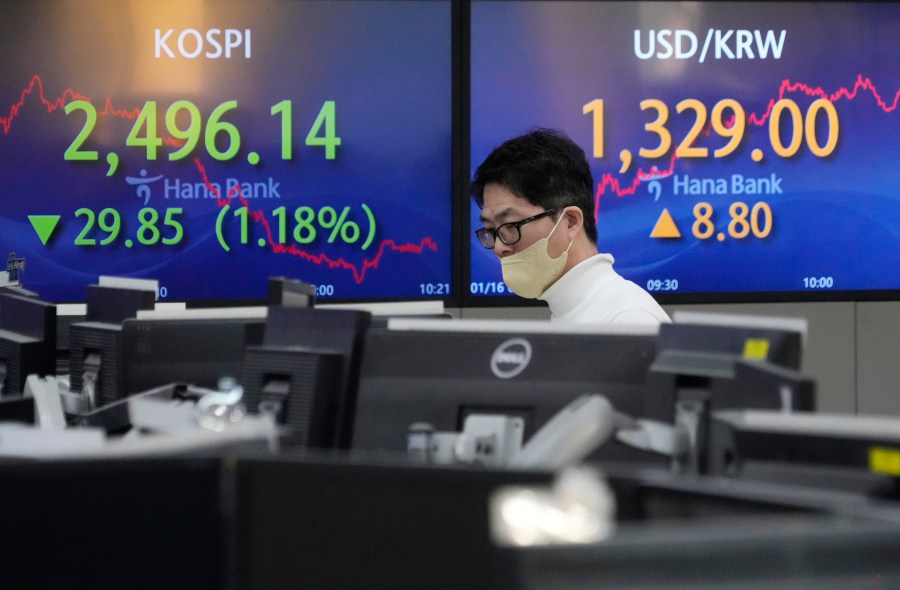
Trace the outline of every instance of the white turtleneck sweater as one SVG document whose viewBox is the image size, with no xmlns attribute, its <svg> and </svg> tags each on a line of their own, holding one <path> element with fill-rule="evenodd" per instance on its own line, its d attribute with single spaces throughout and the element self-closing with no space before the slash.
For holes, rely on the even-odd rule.
<svg viewBox="0 0 900 590">
<path fill-rule="evenodd" d="M 614 258 L 611 254 L 600 253 L 578 264 L 562 276 L 538 298 L 548 303 L 551 311 L 551 321 L 573 323 L 658 324 L 671 322 L 670 318 L 650 294 L 634 283 L 617 274 L 613 268 Z"/>
</svg>

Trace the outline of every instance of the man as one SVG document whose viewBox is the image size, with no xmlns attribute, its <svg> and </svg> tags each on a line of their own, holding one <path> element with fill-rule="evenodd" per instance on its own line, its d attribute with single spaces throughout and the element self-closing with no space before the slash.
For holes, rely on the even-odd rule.
<svg viewBox="0 0 900 590">
<path fill-rule="evenodd" d="M 515 293 L 526 298 L 538 298 L 549 303 L 552 321 L 580 323 L 657 324 L 670 322 L 669 317 L 649 293 L 616 273 L 613 268 L 614 259 L 610 254 L 598 253 L 593 197 L 594 184 L 591 172 L 582 149 L 564 134 L 557 131 L 541 129 L 505 142 L 491 153 L 476 171 L 470 192 L 481 211 L 482 228 L 475 232 L 482 245 L 493 250 L 501 261 L 504 282 Z"/>
</svg>

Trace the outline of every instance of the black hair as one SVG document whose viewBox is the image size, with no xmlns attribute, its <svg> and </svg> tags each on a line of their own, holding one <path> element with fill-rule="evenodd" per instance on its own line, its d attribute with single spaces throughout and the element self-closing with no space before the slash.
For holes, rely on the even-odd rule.
<svg viewBox="0 0 900 590">
<path fill-rule="evenodd" d="M 583 150 L 563 132 L 550 129 L 536 129 L 526 134 L 509 140 L 493 150 L 476 171 L 470 187 L 470 193 L 479 208 L 483 207 L 485 185 L 498 184 L 513 194 L 545 209 L 578 206 L 582 211 L 584 220 L 583 224 L 587 237 L 595 244 L 598 238 L 595 220 L 593 195 L 594 185 L 593 178 Z"/>
</svg>

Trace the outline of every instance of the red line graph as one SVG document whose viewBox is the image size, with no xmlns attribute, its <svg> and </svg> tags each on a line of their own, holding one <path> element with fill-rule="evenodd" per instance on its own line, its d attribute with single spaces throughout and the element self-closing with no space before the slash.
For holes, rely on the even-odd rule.
<svg viewBox="0 0 900 590">
<path fill-rule="evenodd" d="M 42 78 L 38 74 L 34 74 L 29 83 L 22 91 L 18 101 L 10 105 L 7 117 L 0 117 L 0 126 L 5 134 L 8 134 L 13 122 L 17 117 L 29 98 L 36 94 L 37 99 L 46 109 L 48 114 L 60 109 L 63 109 L 68 102 L 75 100 L 81 100 L 92 102 L 90 98 L 71 88 L 64 89 L 58 97 L 51 100 L 46 97 Z M 136 119 L 140 112 L 141 108 L 127 109 L 116 109 L 113 105 L 111 99 L 107 98 L 104 102 L 104 108 L 98 112 L 99 117 L 111 115 L 132 120 Z"/>
<path fill-rule="evenodd" d="M 35 74 L 32 78 L 30 82 L 21 93 L 18 101 L 11 105 L 8 116 L 4 117 L 0 116 L 0 126 L 5 134 L 9 133 L 12 123 L 16 118 L 30 96 L 37 90 L 38 100 L 45 106 L 48 113 L 62 108 L 71 100 L 89 100 L 89 99 L 70 88 L 65 89 L 58 98 L 51 100 L 45 97 L 44 91 L 43 82 L 39 75 Z"/>
<path fill-rule="evenodd" d="M 895 93 L 893 101 L 890 105 L 883 99 L 871 79 L 858 73 L 855 83 L 849 88 L 842 87 L 830 94 L 819 87 L 813 87 L 803 83 L 794 83 L 789 80 L 783 80 L 779 88 L 778 99 L 771 99 L 764 114 L 758 117 L 752 113 L 748 119 L 748 123 L 760 126 L 764 124 L 770 115 L 777 101 L 782 99 L 789 93 L 801 93 L 811 97 L 823 98 L 833 103 L 841 99 L 852 100 L 856 98 L 859 91 L 864 90 L 870 92 L 875 99 L 877 104 L 884 112 L 889 113 L 895 110 L 900 100 L 900 89 Z"/>
<path fill-rule="evenodd" d="M 216 195 L 217 205 L 221 208 L 230 203 L 235 196 L 246 207 L 251 218 L 262 225 L 266 233 L 268 242 L 274 253 L 289 255 L 334 269 L 338 268 L 351 271 L 357 284 L 361 284 L 368 270 L 377 268 L 386 251 L 421 254 L 426 248 L 437 252 L 438 246 L 431 238 L 426 236 L 418 243 L 401 244 L 389 239 L 381 242 L 374 257 L 365 260 L 358 266 L 341 258 L 333 259 L 324 254 L 313 254 L 298 248 L 296 244 L 286 245 L 278 243 L 274 238 L 272 230 L 263 212 L 251 210 L 238 185 L 223 198 L 209 180 L 206 171 L 198 157 L 194 159 L 207 190 Z M 46 97 L 43 80 L 39 74 L 34 74 L 29 83 L 21 92 L 17 101 L 11 105 L 6 116 L 0 116 L 0 128 L 7 136 L 14 121 L 19 115 L 28 100 L 36 100 L 46 108 L 47 114 L 63 108 L 72 100 L 82 100 L 92 102 L 90 98 L 71 88 L 66 88 L 55 99 Z M 98 116 L 111 116 L 134 121 L 139 115 L 142 108 L 124 109 L 115 108 L 110 98 L 105 98 L 103 110 L 98 110 Z M 163 142 L 176 147 L 183 145 L 183 141 L 168 137 Z"/>
<path fill-rule="evenodd" d="M 900 90 L 895 91 L 892 103 L 888 103 L 881 95 L 870 78 L 864 76 L 860 73 L 850 87 L 840 87 L 836 91 L 829 93 L 820 87 L 816 87 L 800 82 L 793 82 L 787 79 L 781 81 L 776 98 L 770 99 L 765 111 L 761 114 L 751 113 L 746 120 L 748 124 L 759 126 L 766 124 L 777 102 L 783 99 L 789 94 L 804 94 L 810 97 L 823 98 L 833 103 L 843 99 L 850 100 L 856 99 L 860 91 L 870 92 L 877 104 L 885 113 L 892 113 L 900 102 Z M 661 170 L 654 166 L 648 171 L 639 168 L 634 178 L 629 182 L 621 183 L 613 173 L 604 173 L 598 183 L 595 198 L 595 220 L 599 220 L 600 199 L 609 189 L 618 197 L 634 194 L 641 183 L 648 180 L 667 177 L 673 174 L 678 157 L 673 155 L 667 168 Z"/>
<path fill-rule="evenodd" d="M 42 78 L 38 74 L 34 74 L 29 83 L 20 94 L 19 100 L 10 106 L 7 117 L 0 117 L 0 129 L 8 136 L 13 122 L 18 116 L 29 98 L 36 95 L 37 99 L 46 109 L 48 114 L 60 109 L 64 109 L 67 103 L 76 100 L 83 100 L 93 104 L 92 99 L 71 88 L 64 89 L 57 98 L 51 100 L 46 97 Z M 97 111 L 97 115 L 102 117 L 111 116 L 134 121 L 140 114 L 141 108 L 137 107 L 130 109 L 117 109 L 113 104 L 111 98 L 105 98 L 102 110 Z M 167 136 L 162 138 L 164 144 L 173 147 L 182 147 L 186 141 Z"/>
<path fill-rule="evenodd" d="M 433 251 L 437 251 L 438 245 L 429 237 L 423 238 L 419 244 L 398 244 L 393 240 L 383 240 L 379 246 L 377 253 L 372 259 L 364 260 L 360 268 L 355 265 L 341 258 L 333 259 L 324 254 L 312 254 L 300 249 L 294 243 L 288 246 L 279 243 L 274 239 L 271 227 L 263 212 L 251 210 L 248 202 L 243 195 L 240 184 L 236 184 L 224 198 L 214 185 L 210 182 L 205 168 L 197 156 L 194 160 L 207 190 L 216 196 L 216 203 L 220 208 L 231 204 L 232 200 L 237 197 L 242 206 L 247 207 L 250 218 L 262 225 L 266 233 L 268 242 L 274 253 L 291 255 L 321 265 L 326 265 L 330 268 L 340 268 L 352 271 L 356 284 L 361 284 L 365 277 L 367 270 L 377 268 L 384 253 L 388 249 L 399 252 L 420 254 L 427 248 Z"/>
<path fill-rule="evenodd" d="M 668 168 L 661 170 L 654 166 L 648 171 L 638 169 L 635 178 L 629 183 L 622 184 L 612 173 L 604 173 L 598 185 L 595 197 L 595 222 L 599 214 L 600 197 L 606 192 L 607 188 L 611 188 L 618 197 L 634 194 L 638 186 L 644 181 L 659 178 L 664 178 L 669 176 L 673 173 L 675 164 L 677 157 L 672 155 Z"/>
</svg>

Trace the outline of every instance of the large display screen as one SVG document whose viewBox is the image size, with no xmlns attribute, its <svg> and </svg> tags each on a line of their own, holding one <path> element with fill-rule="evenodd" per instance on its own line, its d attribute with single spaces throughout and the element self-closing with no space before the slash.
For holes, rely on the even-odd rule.
<svg viewBox="0 0 900 590">
<path fill-rule="evenodd" d="M 617 271 L 665 301 L 714 300 L 726 301 L 896 297 L 900 286 L 900 58 L 900 4 L 847 2 L 495 2 L 474 0 L 471 7 L 471 174 L 497 144 L 537 127 L 560 128 L 584 148 L 594 173 L 600 251 L 614 254 Z M 494 253 L 481 247 L 470 231 L 480 226 L 477 207 L 472 204 L 469 217 L 471 275 L 468 293 L 475 298 L 508 295 Z"/>
<path fill-rule="evenodd" d="M 23 286 L 54 302 L 84 301 L 86 287 L 102 275 L 158 279 L 160 301 L 251 300 L 265 298 L 268 277 L 285 276 L 316 284 L 319 298 L 336 300 L 443 299 L 452 291 L 452 30 L 450 1 L 150 0 L 36 1 L 3 3 L 0 20 L 0 254 L 25 263 L 17 275 Z"/>
</svg>

